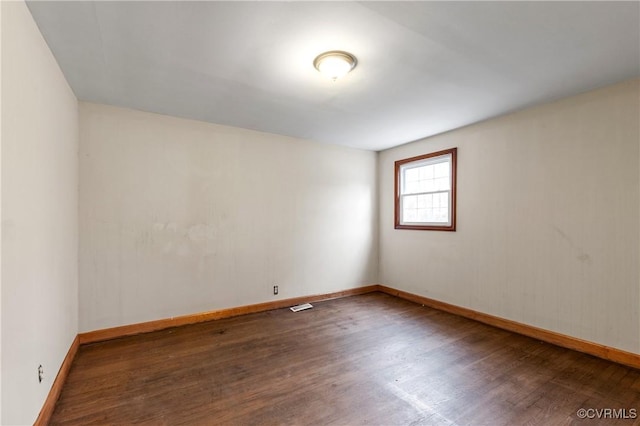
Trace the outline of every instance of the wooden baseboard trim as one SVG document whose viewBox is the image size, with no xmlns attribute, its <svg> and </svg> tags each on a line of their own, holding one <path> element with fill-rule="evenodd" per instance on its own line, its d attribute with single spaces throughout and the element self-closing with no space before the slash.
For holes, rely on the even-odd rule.
<svg viewBox="0 0 640 426">
<path fill-rule="evenodd" d="M 99 330 L 78 334 L 73 341 L 56 377 L 36 421 L 33 426 L 43 426 L 48 424 L 72 364 L 80 345 L 97 342 L 184 325 L 283 308 L 302 303 L 315 302 L 369 293 L 378 291 L 435 309 L 457 315 L 546 342 L 635 368 L 640 369 L 640 354 L 633 353 L 510 320 L 396 289 L 382 285 L 371 285 L 341 291 L 317 295 L 305 296 L 218 310 L 147 322 Z"/>
<path fill-rule="evenodd" d="M 487 314 L 470 309 L 450 304 L 396 289 L 382 285 L 377 285 L 378 291 L 397 297 L 427 306 L 431 308 L 447 312 L 474 320 L 493 326 L 540 340 L 552 344 L 581 352 L 635 368 L 640 369 L 640 354 L 633 353 L 570 336 Z"/>
<path fill-rule="evenodd" d="M 78 334 L 80 344 L 88 344 L 133 335 L 160 330 L 168 328 L 243 315 L 288 307 L 303 303 L 314 302 L 363 294 L 378 291 L 378 285 L 359 287 L 331 293 L 284 299 L 256 304 L 217 310 L 146 322 L 86 332 Z"/>
<path fill-rule="evenodd" d="M 76 336 L 71 345 L 65 357 L 58 373 L 53 383 L 48 395 L 38 416 L 33 426 L 43 426 L 48 424 L 53 413 L 54 409 L 70 370 L 73 361 L 80 345 L 78 336 Z"/>
</svg>

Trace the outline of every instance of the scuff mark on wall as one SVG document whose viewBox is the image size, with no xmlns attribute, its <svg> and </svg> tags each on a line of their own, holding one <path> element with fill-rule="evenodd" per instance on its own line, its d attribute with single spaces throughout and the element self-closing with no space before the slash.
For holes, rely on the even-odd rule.
<svg viewBox="0 0 640 426">
<path fill-rule="evenodd" d="M 196 254 L 208 256 L 216 254 L 219 243 L 217 237 L 218 233 L 215 225 L 203 223 L 183 226 L 175 222 L 169 222 L 165 223 L 154 223 L 149 230 L 144 230 L 140 232 L 137 239 L 138 247 L 145 246 L 149 247 L 166 255 L 174 254 L 180 256 L 186 257 L 192 254 Z"/>
<path fill-rule="evenodd" d="M 577 256 L 577 259 L 583 263 L 590 265 L 594 263 L 593 262 L 590 256 L 586 253 L 581 253 L 581 254 Z"/>
<path fill-rule="evenodd" d="M 575 244 L 571 238 L 561 229 L 555 225 L 551 225 L 551 227 L 558 235 L 562 237 L 563 240 L 567 242 L 570 247 L 574 250 L 579 253 L 576 257 L 576 259 L 584 264 L 591 265 L 594 263 L 590 255 L 583 250 L 582 248 Z"/>
</svg>

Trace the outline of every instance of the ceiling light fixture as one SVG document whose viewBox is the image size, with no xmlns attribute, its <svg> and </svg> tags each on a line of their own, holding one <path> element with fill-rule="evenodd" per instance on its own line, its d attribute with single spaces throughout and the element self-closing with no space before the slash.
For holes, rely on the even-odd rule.
<svg viewBox="0 0 640 426">
<path fill-rule="evenodd" d="M 334 81 L 348 74 L 357 64 L 357 60 L 355 56 L 347 52 L 341 51 L 330 51 L 320 54 L 315 58 L 313 63 L 315 68 L 321 73 Z"/>
</svg>

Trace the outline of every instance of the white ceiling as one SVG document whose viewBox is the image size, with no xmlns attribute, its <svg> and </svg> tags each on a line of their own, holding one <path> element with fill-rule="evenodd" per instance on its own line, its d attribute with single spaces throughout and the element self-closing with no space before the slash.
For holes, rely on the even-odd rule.
<svg viewBox="0 0 640 426">
<path fill-rule="evenodd" d="M 571 95 L 640 75 L 640 2 L 177 2 L 28 2 L 29 8 L 73 89 L 79 99 L 377 151 L 402 144 L 545 101 Z M 358 57 L 358 66 L 347 77 L 334 83 L 321 77 L 312 64 L 314 57 L 325 50 L 346 50 Z"/>
</svg>

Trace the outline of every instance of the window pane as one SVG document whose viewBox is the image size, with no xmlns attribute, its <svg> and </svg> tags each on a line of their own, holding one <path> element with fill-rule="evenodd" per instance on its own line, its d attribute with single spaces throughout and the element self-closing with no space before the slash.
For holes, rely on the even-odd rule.
<svg viewBox="0 0 640 426">
<path fill-rule="evenodd" d="M 432 190 L 437 191 L 446 190 L 450 189 L 449 186 L 450 182 L 448 177 L 442 177 L 434 180 L 434 189 Z"/>
<path fill-rule="evenodd" d="M 405 183 L 405 188 L 404 193 L 409 194 L 414 193 L 421 192 L 420 183 L 419 181 L 408 181 L 406 182 Z"/>
<path fill-rule="evenodd" d="M 434 191 L 436 190 L 433 179 L 429 179 L 427 180 L 423 180 L 419 183 L 421 183 L 421 192 L 429 192 Z"/>
<path fill-rule="evenodd" d="M 402 214 L 405 222 L 417 222 L 418 219 L 417 214 L 417 208 L 412 208 L 404 206 Z"/>
<path fill-rule="evenodd" d="M 410 169 L 406 169 L 405 176 L 406 182 L 414 182 L 419 180 L 420 178 L 420 172 L 419 168 L 408 168 Z"/>
<path fill-rule="evenodd" d="M 434 166 L 432 165 L 428 165 L 420 168 L 421 169 L 421 173 L 420 177 L 422 180 L 429 179 L 433 179 L 434 175 Z"/>
<path fill-rule="evenodd" d="M 448 208 L 449 200 L 449 194 L 447 193 L 441 193 L 437 195 L 440 197 L 440 206 L 446 208 Z"/>
<path fill-rule="evenodd" d="M 449 193 L 437 193 L 434 194 L 407 195 L 402 197 L 402 218 L 404 223 L 447 223 L 449 220 Z"/>
<path fill-rule="evenodd" d="M 435 176 L 433 176 L 437 178 L 442 177 L 449 177 L 449 162 L 443 162 L 435 165 L 434 164 L 435 172 Z"/>
<path fill-rule="evenodd" d="M 417 197 L 415 196 L 408 196 L 404 197 L 404 207 L 407 208 L 412 209 L 417 208 Z"/>
<path fill-rule="evenodd" d="M 418 210 L 418 218 L 417 222 L 429 222 L 429 213 L 428 215 L 429 210 L 425 209 L 420 209 L 422 210 Z"/>
<path fill-rule="evenodd" d="M 403 179 L 401 187 L 401 194 L 408 194 L 441 191 L 450 190 L 449 167 L 449 162 L 440 162 L 442 163 L 430 164 L 404 169 L 403 174 Z"/>
</svg>

